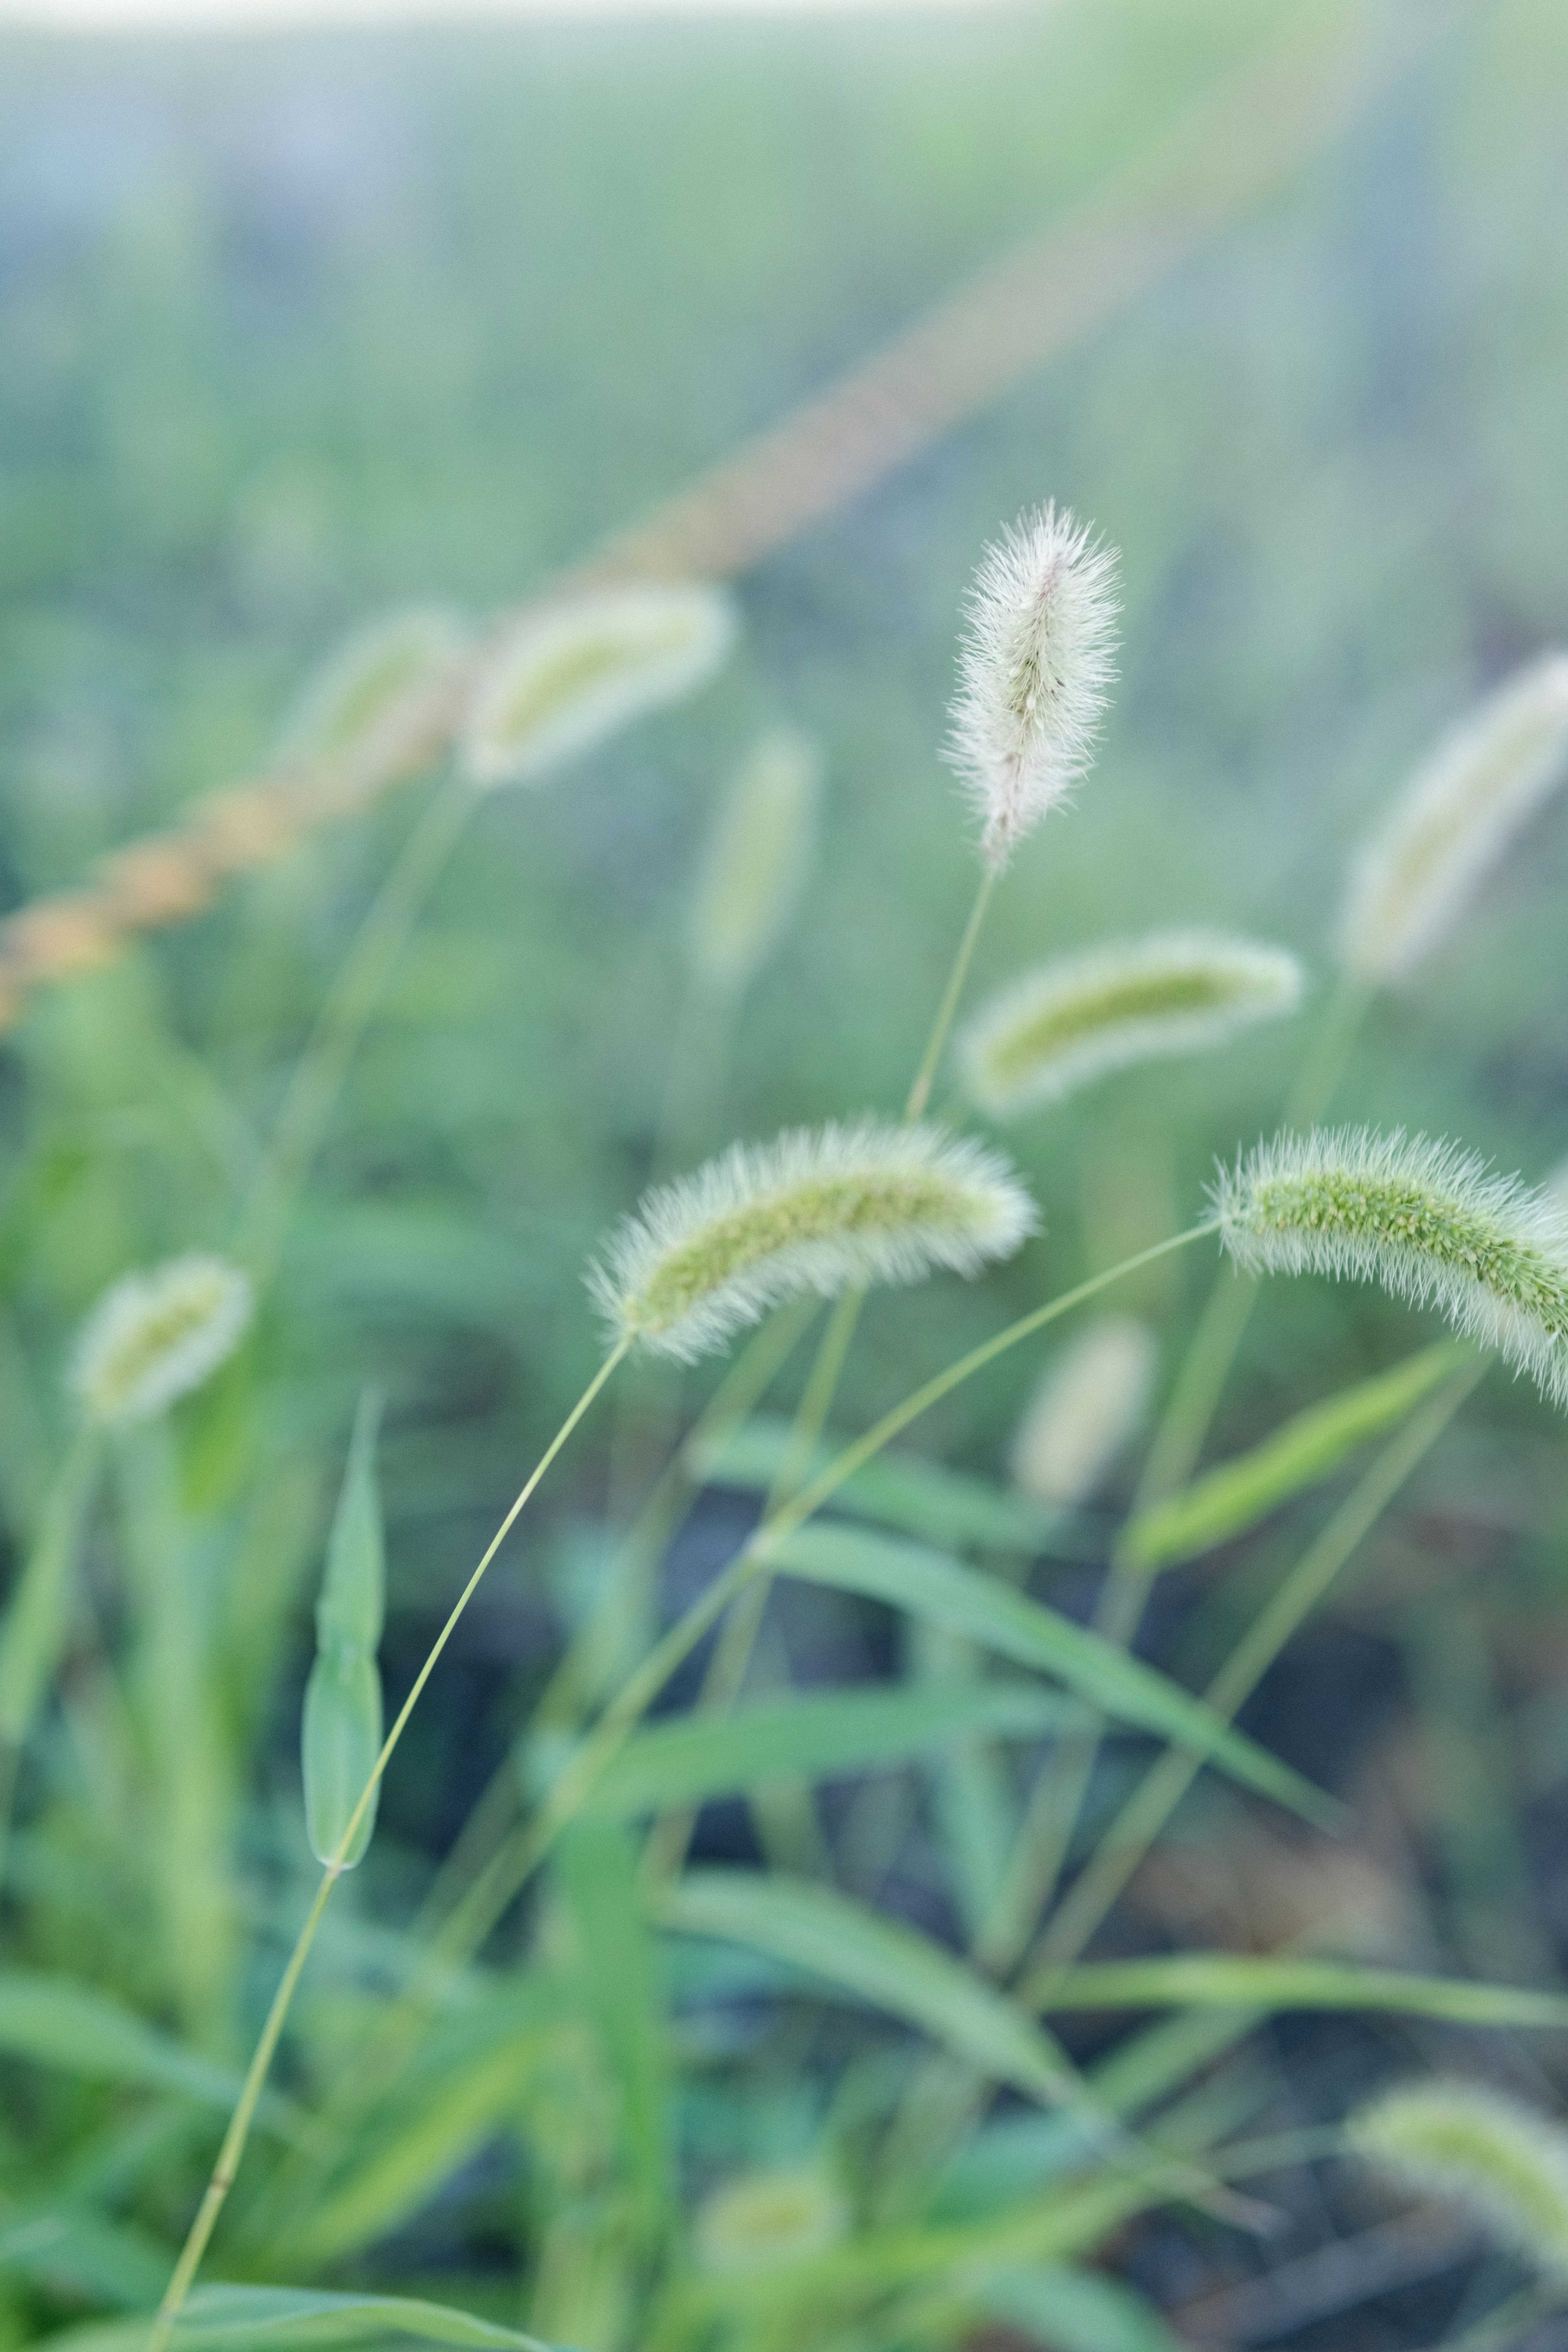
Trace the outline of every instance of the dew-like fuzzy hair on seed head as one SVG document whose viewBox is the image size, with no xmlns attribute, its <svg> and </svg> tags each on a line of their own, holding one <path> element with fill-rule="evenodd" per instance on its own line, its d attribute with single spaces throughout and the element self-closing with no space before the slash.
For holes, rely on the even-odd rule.
<svg viewBox="0 0 1568 2352">
<path fill-rule="evenodd" d="M 724 660 L 736 636 L 736 611 L 727 593 L 707 583 L 629 586 L 581 594 L 524 617 L 487 658 L 477 685 L 459 751 L 468 778 L 481 787 L 537 780 L 644 713 L 673 702 L 705 682 Z"/>
<path fill-rule="evenodd" d="M 1146 1415 L 1157 1362 L 1157 1344 L 1147 1326 L 1129 1315 L 1107 1314 L 1095 1318 L 1060 1351 L 1046 1371 L 1022 1417 L 1014 1440 L 1011 1459 L 1014 1484 L 1023 1495 L 1044 1507 L 1069 1507 L 1087 1501 Z"/>
<path fill-rule="evenodd" d="M 1117 554 L 1054 502 L 1025 515 L 986 551 L 969 593 L 947 755 L 982 821 L 982 856 L 999 871 L 1019 841 L 1087 771 L 1114 675 Z"/>
<path fill-rule="evenodd" d="M 89 1420 L 107 1426 L 151 1417 L 204 1381 L 230 1356 L 251 1320 L 255 1304 L 251 1286 L 244 1272 L 216 1256 L 192 1252 L 151 1269 L 128 1274 L 114 1284 L 91 1311 L 80 1333 L 68 1380 Z"/>
<path fill-rule="evenodd" d="M 960 1036 L 959 1052 L 967 1091 L 974 1103 L 994 1117 L 1005 1117 L 1058 1100 L 1113 1071 L 1155 1057 L 1180 1055 L 1218 1045 L 1245 1028 L 1294 1012 L 1302 994 L 1303 974 L 1297 959 L 1282 949 L 1215 932 L 1187 929 L 1105 944 L 1052 961 L 1025 974 L 981 1008 Z"/>
<path fill-rule="evenodd" d="M 868 1119 L 853 1126 L 787 1131 L 767 1145 L 738 1145 L 692 1175 L 648 1193 L 607 1243 L 604 1260 L 589 1270 L 590 1289 L 616 1337 L 685 1360 L 696 1360 L 786 1297 L 812 1293 L 829 1297 L 854 1285 L 914 1282 L 940 1266 L 968 1275 L 1012 1253 L 1037 1224 L 1035 1206 L 1000 1155 L 925 1126 L 901 1126 Z"/>
<path fill-rule="evenodd" d="M 1568 775 L 1568 655 L 1554 652 L 1510 678 L 1444 737 L 1352 863 L 1339 934 L 1341 960 L 1348 971 L 1371 985 L 1406 981 L 1448 937 L 1479 885 L 1538 808 Z"/>
<path fill-rule="evenodd" d="M 1454 2201 L 1535 2267 L 1560 2281 L 1568 2278 L 1568 2131 L 1520 2102 L 1479 2084 L 1437 2079 L 1395 2089 L 1349 2118 L 1346 2136 L 1362 2158 L 1409 2190 Z"/>
<path fill-rule="evenodd" d="M 700 866 L 687 938 L 691 969 L 711 987 L 742 988 L 770 952 L 789 920 L 812 859 L 822 778 L 822 759 L 816 745 L 791 729 L 777 729 L 762 737 L 742 765 L 719 809 Z"/>
<path fill-rule="evenodd" d="M 1280 1136 L 1222 1172 L 1212 1195 L 1226 1246 L 1243 1269 L 1255 1272 L 1310 1272 L 1375 1281 L 1416 1307 L 1433 1302 L 1463 1335 L 1496 1350 L 1559 1405 L 1568 1405 L 1568 1207 L 1515 1178 L 1492 1175 L 1479 1158 L 1454 1145 L 1417 1136 L 1348 1129 Z"/>
<path fill-rule="evenodd" d="M 369 790 L 432 733 L 436 714 L 447 707 L 465 638 L 458 615 L 439 605 L 416 605 L 388 614 L 353 635 L 310 681 L 284 731 L 281 747 L 285 754 L 329 763 L 342 776 L 348 798 L 356 785 Z"/>
<path fill-rule="evenodd" d="M 850 2219 L 843 2199 L 830 2180 L 813 2169 L 756 2173 L 733 2179 L 712 2192 L 697 2210 L 694 2236 L 699 2266 L 710 2273 L 731 2274 L 805 2259 L 824 2252 L 846 2235 Z"/>
</svg>

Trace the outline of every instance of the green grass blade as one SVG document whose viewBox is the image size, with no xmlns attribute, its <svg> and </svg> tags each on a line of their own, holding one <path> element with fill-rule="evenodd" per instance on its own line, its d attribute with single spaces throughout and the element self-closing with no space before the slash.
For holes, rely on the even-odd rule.
<svg viewBox="0 0 1568 2352">
<path fill-rule="evenodd" d="M 773 1570 L 868 1597 L 931 1619 L 994 1652 L 1059 1679 L 1104 1714 L 1205 1756 L 1232 1777 L 1320 1824 L 1338 1825 L 1340 1810 L 1295 1772 L 1238 1733 L 1220 1724 L 1203 1703 L 1154 1670 L 1095 1634 L 1006 1586 L 932 1550 L 837 1525 L 807 1524 L 786 1536 L 768 1555 Z"/>
<path fill-rule="evenodd" d="M 1458 1343 L 1444 1342 L 1295 1415 L 1255 1448 L 1217 1466 L 1176 1495 L 1156 1503 L 1131 1521 L 1122 1537 L 1121 1553 L 1129 1566 L 1152 1571 L 1190 1559 L 1241 1534 L 1300 1491 L 1329 1475 L 1351 1452 L 1395 1425 L 1440 1382 L 1468 1360 L 1472 1351 Z"/>
<path fill-rule="evenodd" d="M 43 1507 L 37 1538 L 16 1580 L 0 1631 L 0 1745 L 20 1749 L 26 1740 L 43 1695 L 52 1681 L 69 1631 L 75 1567 L 80 1552 L 96 1487 L 100 1458 L 98 1446 L 90 1435 L 83 1434 L 73 1446 Z"/>
<path fill-rule="evenodd" d="M 946 1547 L 1030 1554 L 1047 1549 L 1066 1556 L 1098 1555 L 1103 1540 L 1093 1523 L 1078 1514 L 1043 1510 L 1001 1487 L 912 1455 L 884 1455 L 856 1472 L 835 1492 L 834 1507 Z M 825 1470 L 849 1441 L 831 1434 L 817 1444 L 803 1468 L 792 1421 L 761 1414 L 688 1451 L 692 1474 L 707 1483 L 766 1493 L 787 1466 L 801 1486 Z"/>
<path fill-rule="evenodd" d="M 675 2144 L 668 2032 L 658 1958 L 637 1894 L 637 1850 L 628 1832 L 617 1822 L 584 1820 L 574 1825 L 557 1845 L 554 1866 L 575 1930 L 575 1958 L 570 1979 L 582 1998 L 621 2095 L 623 2145 L 643 2228 L 652 2242 L 667 2228 L 675 2204 Z"/>
<path fill-rule="evenodd" d="M 1568 2029 L 1568 1998 L 1507 1986 L 1448 1979 L 1328 1961 L 1262 1956 L 1198 1953 L 1068 1968 L 1041 1986 L 1043 2006 L 1052 2011 L 1121 2009 L 1171 2005 L 1246 2009 L 1270 2013 L 1289 2010 L 1381 2011 L 1478 2026 Z"/>
<path fill-rule="evenodd" d="M 896 1689 L 880 1686 L 753 1702 L 721 1718 L 690 1715 L 655 1724 L 630 1740 L 604 1773 L 589 1803 L 590 1814 L 627 1818 L 741 1792 L 791 1775 L 812 1781 L 874 1770 L 972 1738 L 1035 1740 L 1060 1728 L 1076 1712 L 1070 1702 L 1026 1684 L 989 1683 L 957 1688 Z"/>
<path fill-rule="evenodd" d="M 1011 2331 L 1050 2347 L 1050 2352 L 1184 2352 L 1183 2343 L 1155 2306 L 1131 2286 L 1094 2271 L 1045 2263 L 999 2268 L 984 2280 L 973 2302 L 975 2319 L 1001 2322 Z"/>
<path fill-rule="evenodd" d="M 205 2105 L 230 2107 L 239 2090 L 239 2078 L 165 2035 L 106 1994 L 60 1977 L 9 1969 L 0 1973 L 0 2051 L 44 2068 L 91 2079 L 178 2093 Z"/>
<path fill-rule="evenodd" d="M 552 2352 L 535 2337 L 438 2304 L 395 2296 L 327 2293 L 302 2289 L 214 2284 L 195 2289 L 174 2330 L 174 2342 L 187 2352 L 247 2352 L 254 2347 L 329 2347 L 360 2344 L 426 2343 L 473 2348 L 473 2352 Z M 152 2315 L 133 2320 L 69 2330 L 49 2339 L 62 2352 L 144 2352 Z"/>
<path fill-rule="evenodd" d="M 879 1916 L 827 1887 L 747 1872 L 694 1872 L 656 1898 L 656 1918 L 668 1931 L 734 1942 L 798 1967 L 919 2029 L 994 2080 L 1004 2082 L 1035 2098 L 1054 2101 L 1077 2095 L 1075 2080 L 1059 2051 L 1015 2006 L 949 1952 L 907 1926 Z"/>
<path fill-rule="evenodd" d="M 384 1614 L 384 1542 L 374 1459 L 380 1401 L 367 1391 L 360 1401 L 316 1612 L 317 1652 L 306 1689 L 301 1725 L 301 1756 L 307 1829 L 312 1853 L 323 1864 L 338 1859 L 342 1837 L 380 1753 L 384 1732 L 382 1686 L 376 1660 Z M 380 1792 L 378 1781 L 342 1861 L 346 1869 L 361 1861 L 374 1832 Z"/>
</svg>

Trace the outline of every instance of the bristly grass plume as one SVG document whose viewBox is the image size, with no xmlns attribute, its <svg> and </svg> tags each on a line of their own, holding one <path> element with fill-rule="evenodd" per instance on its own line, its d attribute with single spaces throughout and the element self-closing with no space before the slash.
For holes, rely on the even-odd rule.
<svg viewBox="0 0 1568 2352">
<path fill-rule="evenodd" d="M 982 822 L 981 855 L 994 871 L 1005 867 L 1016 845 L 1087 771 L 1114 674 L 1117 553 L 1053 502 L 1025 515 L 986 551 L 970 591 L 948 753 Z"/>
<path fill-rule="evenodd" d="M 981 1008 L 960 1037 L 959 1051 L 966 1089 L 976 1105 L 994 1117 L 1006 1117 L 1059 1100 L 1114 1071 L 1156 1057 L 1186 1054 L 1218 1045 L 1250 1026 L 1290 1013 L 1300 1003 L 1304 980 L 1299 961 L 1283 949 L 1217 932 L 1186 929 L 1100 945 L 1054 960 L 1023 975 Z"/>
<path fill-rule="evenodd" d="M 459 751 L 468 778 L 482 787 L 533 781 L 591 748 L 633 719 L 684 697 L 715 674 L 735 640 L 735 606 L 723 590 L 700 583 L 635 585 L 576 595 L 523 617 L 488 656 L 479 677 Z"/>
<path fill-rule="evenodd" d="M 71 1386 L 89 1421 L 105 1426 L 128 1423 L 154 1415 L 205 1381 L 232 1353 L 250 1322 L 255 1305 L 250 1282 L 241 1270 L 213 1255 L 192 1252 L 152 1269 L 126 1274 L 105 1293 L 82 1328 L 69 1373 Z"/>
<path fill-rule="evenodd" d="M 1157 1343 L 1147 1325 L 1125 1314 L 1106 1314 L 1094 1318 L 1061 1349 L 1044 1374 L 1021 1419 L 1012 1445 L 1011 1465 L 1015 1486 L 1031 1500 L 1047 1507 L 1078 1506 L 1091 1495 L 1146 1416 L 1157 1364 Z"/>
<path fill-rule="evenodd" d="M 710 2273 L 733 2274 L 804 2260 L 825 2252 L 847 2234 L 851 2219 L 845 2201 L 832 2182 L 818 2169 L 804 2169 L 751 2174 L 728 2182 L 710 2194 L 696 2214 L 694 2238 L 699 2267 Z"/>
<path fill-rule="evenodd" d="M 1568 655 L 1554 652 L 1515 674 L 1443 738 L 1353 862 L 1340 927 L 1340 956 L 1348 972 L 1371 986 L 1405 982 L 1447 938 L 1479 886 L 1536 811 L 1568 774 Z"/>
<path fill-rule="evenodd" d="M 1463 1335 L 1495 1349 L 1560 1406 L 1568 1405 L 1568 1206 L 1517 1180 L 1492 1175 L 1479 1158 L 1448 1142 L 1344 1128 L 1276 1138 L 1221 1173 L 1213 1195 L 1225 1246 L 1246 1271 L 1310 1272 L 1377 1281 L 1397 1297 L 1419 1307 L 1432 1301 Z"/>
<path fill-rule="evenodd" d="M 811 863 L 822 781 L 822 760 L 816 746 L 795 730 L 780 728 L 763 735 L 742 763 L 718 809 L 698 875 L 688 928 L 688 950 L 692 970 L 710 988 L 742 989 L 766 958 L 787 925 Z"/>
<path fill-rule="evenodd" d="M 458 615 L 445 606 L 419 604 L 388 614 L 353 635 L 309 684 L 285 730 L 281 746 L 284 755 L 327 763 L 332 772 L 333 797 L 347 806 L 374 789 L 407 757 L 411 744 L 436 740 L 438 720 L 447 712 L 465 642 L 465 631 Z"/>
<path fill-rule="evenodd" d="M 1521 2103 L 1481 2084 L 1438 2079 L 1397 2088 L 1348 2118 L 1350 2145 L 1368 2162 L 1408 2189 L 1454 2201 L 1537 2269 L 1560 2281 L 1568 2279 L 1568 2131 Z"/>
<path fill-rule="evenodd" d="M 606 1244 L 604 1260 L 590 1269 L 590 1289 L 616 1338 L 680 1360 L 694 1360 L 784 1298 L 812 1293 L 830 1297 L 855 1285 L 913 1282 L 942 1266 L 966 1275 L 1011 1254 L 1037 1226 L 1036 1207 L 1005 1160 L 993 1151 L 924 1125 L 898 1126 L 869 1118 L 854 1125 L 787 1131 L 767 1145 L 737 1145 L 691 1176 L 650 1192 Z"/>
</svg>

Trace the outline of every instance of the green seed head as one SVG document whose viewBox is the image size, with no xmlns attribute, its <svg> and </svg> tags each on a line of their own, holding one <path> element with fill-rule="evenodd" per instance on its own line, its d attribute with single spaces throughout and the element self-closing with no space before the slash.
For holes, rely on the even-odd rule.
<svg viewBox="0 0 1568 2352">
<path fill-rule="evenodd" d="M 1393 2091 L 1351 2117 L 1346 2127 L 1352 2146 L 1368 2163 L 1405 2188 L 1453 2201 L 1472 2214 L 1490 2233 L 1522 2254 L 1533 2267 L 1558 2281 L 1568 2279 L 1568 2131 L 1535 2111 L 1488 2087 L 1458 2081 L 1433 2080 Z"/>
<path fill-rule="evenodd" d="M 241 1271 L 215 1256 L 192 1253 L 144 1272 L 128 1273 L 105 1294 L 82 1327 L 69 1381 L 89 1420 L 107 1426 L 151 1417 L 204 1381 L 231 1355 L 252 1318 L 254 1301 L 250 1282 Z"/>
<path fill-rule="evenodd" d="M 1145 1417 L 1157 1364 L 1157 1344 L 1147 1326 L 1129 1315 L 1105 1314 L 1087 1324 L 1047 1368 L 1018 1426 L 1012 1450 L 1013 1482 L 1028 1498 L 1046 1507 L 1073 1507 L 1089 1497 Z"/>
</svg>

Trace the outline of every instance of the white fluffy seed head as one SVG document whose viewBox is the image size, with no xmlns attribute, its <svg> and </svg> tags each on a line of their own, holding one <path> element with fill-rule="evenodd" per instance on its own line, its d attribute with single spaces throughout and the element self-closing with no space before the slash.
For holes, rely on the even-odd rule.
<svg viewBox="0 0 1568 2352">
<path fill-rule="evenodd" d="M 1114 675 L 1117 554 L 1054 502 L 1024 515 L 986 551 L 968 595 L 948 754 L 982 823 L 981 855 L 994 871 L 1003 868 L 1017 843 L 1087 771 Z"/>
<path fill-rule="evenodd" d="M 1454 2202 L 1536 2268 L 1559 2281 L 1568 2278 L 1568 2130 L 1515 2099 L 1480 2084 L 1438 2079 L 1396 2088 L 1352 2115 L 1346 2123 L 1349 2143 L 1364 2160 L 1403 2188 Z"/>
<path fill-rule="evenodd" d="M 89 1422 L 116 1426 L 153 1416 L 205 1381 L 231 1354 L 251 1321 L 255 1298 L 246 1274 L 216 1256 L 193 1252 L 150 1269 L 126 1274 L 106 1292 L 82 1326 L 68 1380 Z"/>
<path fill-rule="evenodd" d="M 529 614 L 516 624 L 486 658 L 479 677 L 458 753 L 468 777 L 479 787 L 537 781 L 644 713 L 674 702 L 702 684 L 719 668 L 734 641 L 737 619 L 731 600 L 719 588 L 701 583 L 634 585 L 578 594 Z"/>
<path fill-rule="evenodd" d="M 1015 1486 L 1030 1500 L 1047 1507 L 1071 1507 L 1088 1500 L 1146 1416 L 1157 1365 L 1158 1346 L 1149 1328 L 1133 1317 L 1108 1313 L 1094 1319 L 1061 1350 L 1047 1368 L 1020 1421 L 1012 1447 L 1011 1465 Z"/>
<path fill-rule="evenodd" d="M 1113 1071 L 1155 1057 L 1182 1055 L 1218 1045 L 1252 1025 L 1289 1014 L 1300 1002 L 1304 977 L 1298 960 L 1283 949 L 1216 932 L 1185 929 L 1107 944 L 1050 961 L 1026 973 L 984 1004 L 960 1034 L 959 1053 L 966 1090 L 976 1106 L 1000 1118 L 1061 1099 Z"/>
<path fill-rule="evenodd" d="M 688 953 L 694 973 L 710 987 L 735 990 L 744 988 L 773 947 L 790 919 L 813 857 L 823 766 L 817 746 L 791 729 L 778 729 L 761 738 L 741 767 L 719 807 L 701 860 L 688 929 Z"/>
<path fill-rule="evenodd" d="M 416 604 L 387 614 L 351 636 L 309 684 L 282 734 L 283 754 L 322 764 L 329 771 L 331 794 L 348 804 L 370 793 L 409 759 L 434 746 L 450 708 L 466 636 L 458 616 L 446 607 Z"/>
<path fill-rule="evenodd" d="M 829 1297 L 855 1285 L 913 1283 L 940 1267 L 969 1275 L 1013 1252 L 1037 1224 L 1035 1205 L 1000 1155 L 927 1126 L 901 1126 L 868 1118 L 855 1125 L 786 1131 L 769 1144 L 736 1146 L 692 1175 L 650 1192 L 610 1238 L 587 1279 L 615 1337 L 687 1361 L 708 1352 L 784 1298 L 812 1293 Z"/>
<path fill-rule="evenodd" d="M 1348 971 L 1369 985 L 1395 984 L 1407 980 L 1448 938 L 1479 885 L 1538 808 L 1568 775 L 1568 654 L 1552 653 L 1512 677 L 1443 737 L 1352 863 L 1339 932 L 1340 958 Z"/>
<path fill-rule="evenodd" d="M 699 2207 L 695 2222 L 695 2244 L 700 2268 L 711 2273 L 734 2274 L 805 2259 L 825 2252 L 847 2234 L 850 2217 L 840 2192 L 826 2176 L 812 2168 L 752 2173 L 731 2181 L 710 2194 Z"/>
<path fill-rule="evenodd" d="M 1496 1350 L 1560 1406 L 1568 1406 L 1568 1205 L 1512 1178 L 1494 1176 L 1479 1158 L 1450 1143 L 1405 1134 L 1345 1129 L 1279 1136 L 1221 1172 L 1212 1196 L 1226 1248 L 1244 1269 L 1254 1272 L 1309 1272 L 1374 1281 L 1416 1307 L 1435 1303 L 1461 1334 Z"/>
</svg>

